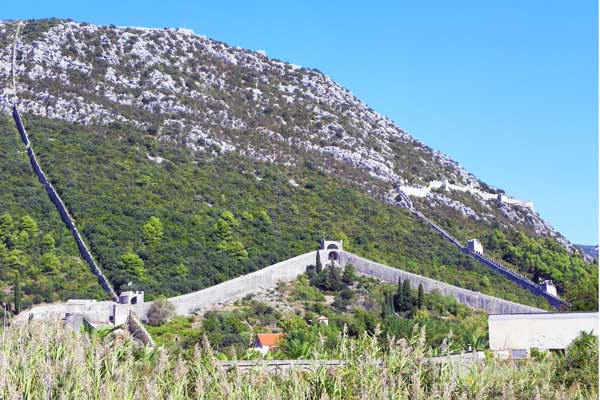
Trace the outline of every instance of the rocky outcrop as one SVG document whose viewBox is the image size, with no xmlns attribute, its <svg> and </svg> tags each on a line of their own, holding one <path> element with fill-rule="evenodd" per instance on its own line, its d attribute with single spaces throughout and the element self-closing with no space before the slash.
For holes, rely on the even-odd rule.
<svg viewBox="0 0 600 400">
<path fill-rule="evenodd" d="M 428 147 L 402 130 L 392 121 L 373 110 L 327 76 L 317 71 L 270 59 L 263 53 L 229 46 L 182 29 L 151 29 L 135 27 L 100 26 L 61 20 L 24 21 L 23 35 L 16 46 L 12 40 L 18 27 L 15 21 L 0 21 L 0 38 L 6 39 L 0 47 L 0 81 L 7 83 L 0 91 L 0 110 L 9 111 L 13 92 L 10 82 L 13 56 L 17 53 L 16 86 L 22 112 L 87 125 L 101 124 L 132 125 L 163 141 L 178 142 L 195 151 L 210 153 L 235 152 L 258 160 L 300 166 L 308 157 L 316 168 L 345 180 L 380 198 L 394 185 L 416 189 L 431 186 L 430 182 L 450 182 L 453 190 L 469 188 L 468 192 L 485 201 L 488 195 L 477 178 L 445 155 Z M 458 210 L 464 217 L 507 226 L 524 226 L 540 234 L 563 238 L 524 203 L 509 197 L 500 205 L 501 213 L 484 215 L 443 193 L 430 198 L 432 207 L 439 203 Z"/>
</svg>

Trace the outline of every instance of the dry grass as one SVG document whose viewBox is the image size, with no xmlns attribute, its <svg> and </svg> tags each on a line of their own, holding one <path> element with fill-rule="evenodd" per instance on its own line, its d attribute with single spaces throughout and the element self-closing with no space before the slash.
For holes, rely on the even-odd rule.
<svg viewBox="0 0 600 400">
<path fill-rule="evenodd" d="M 389 341 L 382 347 L 376 337 L 366 335 L 358 340 L 341 339 L 337 355 L 348 363 L 334 371 L 323 368 L 307 372 L 290 370 L 274 374 L 258 368 L 250 372 L 228 371 L 220 367 L 208 344 L 199 345 L 189 359 L 171 358 L 161 347 L 150 353 L 126 337 L 74 334 L 55 324 L 32 323 L 26 326 L 9 328 L 4 333 L 4 342 L 0 344 L 0 399 L 206 399 L 497 399 L 550 399 L 597 398 L 597 393 L 587 393 L 577 386 L 565 388 L 553 382 L 557 365 L 554 357 L 547 357 L 541 361 L 529 360 L 519 364 L 508 361 L 489 360 L 484 363 L 476 363 L 461 372 L 449 363 L 434 364 L 429 361 L 423 332 L 416 333 L 412 340 Z M 320 358 L 318 347 L 313 357 Z M 381 366 L 376 360 L 384 360 Z"/>
</svg>

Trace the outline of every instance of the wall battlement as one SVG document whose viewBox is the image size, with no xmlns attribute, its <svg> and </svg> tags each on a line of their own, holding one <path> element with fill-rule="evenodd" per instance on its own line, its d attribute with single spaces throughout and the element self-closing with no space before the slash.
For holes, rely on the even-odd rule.
<svg viewBox="0 0 600 400">
<path fill-rule="evenodd" d="M 481 263 L 504 276 L 535 295 L 544 297 L 550 305 L 558 309 L 562 306 L 569 306 L 569 303 L 552 294 L 544 290 L 542 286 L 532 281 L 524 275 L 506 267 L 498 261 L 486 256 L 479 252 L 472 251 L 420 212 L 415 209 L 410 202 L 410 208 L 411 213 L 422 220 L 465 253 L 471 256 Z M 400 188 L 397 189 L 398 193 L 403 200 L 409 196 Z M 406 205 L 406 200 L 401 203 Z M 497 196 L 499 200 L 501 196 Z"/>
</svg>

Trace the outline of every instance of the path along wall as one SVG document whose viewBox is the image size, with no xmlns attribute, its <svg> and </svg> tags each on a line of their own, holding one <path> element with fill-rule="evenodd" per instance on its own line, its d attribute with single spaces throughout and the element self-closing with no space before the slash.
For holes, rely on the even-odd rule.
<svg viewBox="0 0 600 400">
<path fill-rule="evenodd" d="M 72 233 L 76 241 L 81 255 L 88 264 L 102 287 L 109 295 L 113 300 L 118 301 L 118 297 L 112 288 L 110 284 L 98 266 L 78 230 L 64 203 L 44 173 L 36 157 L 18 111 L 16 104 L 13 107 L 13 117 L 22 140 L 26 147 L 28 155 L 34 171 L 40 181 L 44 186 L 50 198 L 55 205 L 59 212 L 63 221 L 67 227 Z"/>
<path fill-rule="evenodd" d="M 356 268 L 357 272 L 391 283 L 397 283 L 398 279 L 409 280 L 412 287 L 417 287 L 421 283 L 425 292 L 429 293 L 435 290 L 439 290 L 442 295 L 454 297 L 461 303 L 469 306 L 473 308 L 485 310 L 489 313 L 510 313 L 543 312 L 543 310 L 513 302 L 461 288 L 415 274 L 374 262 L 355 255 L 348 252 L 342 251 L 340 254 L 340 262 L 342 266 L 352 263 Z"/>
</svg>

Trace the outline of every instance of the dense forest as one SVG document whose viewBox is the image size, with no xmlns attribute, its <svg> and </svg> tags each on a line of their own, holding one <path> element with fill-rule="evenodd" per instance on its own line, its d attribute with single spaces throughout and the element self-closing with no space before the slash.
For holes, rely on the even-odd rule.
<svg viewBox="0 0 600 400">
<path fill-rule="evenodd" d="M 134 129 L 121 126 L 88 128 L 29 117 L 25 121 L 33 144 L 44 169 L 62 197 L 106 274 L 118 290 L 124 284 L 130 281 L 147 292 L 149 298 L 174 295 L 200 289 L 316 248 L 322 236 L 343 239 L 347 249 L 362 256 L 463 287 L 522 303 L 546 307 L 545 302 L 467 257 L 402 208 L 386 205 L 324 174 L 309 163 L 296 167 L 286 167 L 250 161 L 234 155 L 194 154 L 180 146 L 161 143 Z M 13 134 L 11 151 L 16 153 L 21 149 L 10 120 L 4 119 L 3 130 Z M 22 158 L 21 170 L 26 171 L 31 167 Z M 35 181 L 31 174 L 27 182 Z"/>
</svg>

